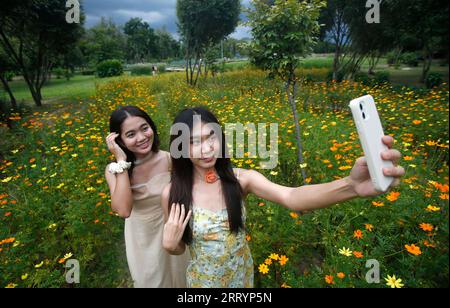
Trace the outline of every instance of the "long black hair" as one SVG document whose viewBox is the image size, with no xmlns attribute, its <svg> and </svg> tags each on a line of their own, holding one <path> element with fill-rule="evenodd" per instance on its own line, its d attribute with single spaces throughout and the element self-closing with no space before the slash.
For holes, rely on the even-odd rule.
<svg viewBox="0 0 450 308">
<path fill-rule="evenodd" d="M 238 180 L 234 174 L 230 159 L 225 157 L 226 150 L 225 135 L 222 130 L 222 135 L 220 139 L 219 137 L 222 156 L 216 159 L 215 168 L 221 180 L 223 195 L 227 209 L 230 232 L 236 233 L 243 228 L 242 213 L 242 206 L 243 192 Z M 193 164 L 189 158 L 176 158 L 172 154 L 171 186 L 169 200 L 169 213 L 172 203 L 184 204 L 187 210 L 192 209 L 192 196 L 194 173 Z M 203 124 L 213 123 L 220 125 L 216 117 L 209 111 L 202 107 L 196 107 L 183 110 L 178 114 L 173 123 L 174 125 L 178 123 L 186 124 L 189 128 L 192 136 L 194 121 L 194 115 L 199 115 Z M 193 236 L 191 226 L 187 224 L 182 240 L 187 244 L 191 244 Z M 170 143 L 180 137 L 182 133 L 178 131 L 178 134 L 171 134 Z M 187 142 L 180 144 L 177 150 L 184 153 L 182 146 Z M 186 152 L 189 153 L 189 148 Z"/>
<path fill-rule="evenodd" d="M 120 135 L 116 139 L 117 143 L 127 156 L 127 161 L 132 163 L 132 167 L 128 170 L 128 174 L 131 175 L 135 165 L 136 158 L 133 152 L 129 151 L 124 144 L 120 136 L 122 131 L 121 127 L 123 123 L 128 117 L 133 116 L 140 117 L 144 119 L 150 126 L 154 134 L 154 138 L 151 150 L 156 153 L 159 151 L 160 142 L 156 126 L 153 121 L 147 113 L 141 109 L 135 106 L 124 106 L 112 112 L 109 123 L 109 128 L 111 133 L 116 133 Z"/>
</svg>

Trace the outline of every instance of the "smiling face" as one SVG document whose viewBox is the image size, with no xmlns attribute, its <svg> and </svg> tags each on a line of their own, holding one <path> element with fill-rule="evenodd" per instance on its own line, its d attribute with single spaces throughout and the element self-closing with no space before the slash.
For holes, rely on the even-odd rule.
<svg viewBox="0 0 450 308">
<path fill-rule="evenodd" d="M 137 156 L 145 156 L 151 151 L 154 139 L 154 133 L 150 125 L 144 118 L 135 116 L 128 116 L 124 121 L 121 126 L 121 133 L 120 137 L 125 147 L 132 152 Z"/>
<path fill-rule="evenodd" d="M 192 136 L 190 142 L 190 159 L 193 165 L 205 169 L 209 169 L 214 167 L 218 157 L 220 153 L 220 145 L 219 138 L 211 125 L 201 122 L 196 124 L 193 128 Z"/>
</svg>

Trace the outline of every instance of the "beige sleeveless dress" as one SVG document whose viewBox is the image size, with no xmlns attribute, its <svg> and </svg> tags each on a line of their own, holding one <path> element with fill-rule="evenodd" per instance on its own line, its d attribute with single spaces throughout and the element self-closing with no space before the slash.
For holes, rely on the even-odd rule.
<svg viewBox="0 0 450 308">
<path fill-rule="evenodd" d="M 168 254 L 162 246 L 162 242 L 164 222 L 163 210 L 161 206 L 161 194 L 163 189 L 170 181 L 170 172 L 168 171 L 163 173 L 155 175 L 146 183 L 131 186 L 134 200 L 132 211 L 130 217 L 125 220 L 125 238 L 127 259 L 131 275 L 136 288 L 179 288 L 186 287 L 186 269 L 190 259 L 188 248 L 183 255 L 175 256 Z"/>
</svg>

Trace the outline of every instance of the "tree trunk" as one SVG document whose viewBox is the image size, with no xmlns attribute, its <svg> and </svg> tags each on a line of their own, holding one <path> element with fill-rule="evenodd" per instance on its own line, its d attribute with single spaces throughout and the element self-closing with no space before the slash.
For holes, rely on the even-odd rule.
<svg viewBox="0 0 450 308">
<path fill-rule="evenodd" d="M 430 69 L 432 62 L 432 53 L 427 49 L 426 48 L 425 54 L 423 66 L 421 78 L 420 82 L 425 83 L 426 78 Z"/>
<path fill-rule="evenodd" d="M 31 93 L 36 106 L 41 107 L 42 105 L 42 99 L 40 91 L 40 89 L 36 89 L 33 84 L 30 80 L 28 76 L 24 74 L 24 76 L 23 76 L 28 86 Z"/>
<path fill-rule="evenodd" d="M 400 65 L 399 64 L 399 61 L 401 54 L 403 50 L 403 47 L 398 47 L 400 48 L 396 48 L 395 53 L 395 57 L 393 65 L 396 66 Z"/>
<path fill-rule="evenodd" d="M 8 81 L 5 77 L 0 75 L 0 80 L 2 81 L 4 88 L 8 93 L 10 97 L 10 101 L 13 109 L 17 110 L 18 109 L 17 102 L 14 96 L 10 87 L 9 86 Z"/>
<path fill-rule="evenodd" d="M 199 55 L 197 55 L 196 63 L 197 61 L 198 63 L 198 67 L 196 77 L 193 83 L 194 88 L 195 87 L 197 83 L 199 76 L 201 72 L 201 69 L 202 61 L 203 60 L 199 59 Z"/>
<path fill-rule="evenodd" d="M 186 74 L 186 81 L 189 85 L 189 68 L 190 66 L 189 61 L 190 60 L 186 59 L 186 66 L 185 70 Z"/>
<path fill-rule="evenodd" d="M 379 61 L 380 57 L 377 52 L 373 55 L 369 56 L 369 68 L 368 73 L 369 75 L 373 75 L 374 74 L 374 70 L 377 65 Z"/>
<path fill-rule="evenodd" d="M 340 49 L 340 48 L 337 44 L 336 46 L 335 53 L 333 63 L 333 80 L 336 80 L 337 82 L 337 75 L 339 67 Z"/>
<path fill-rule="evenodd" d="M 16 51 L 0 27 L 0 36 L 2 40 L 3 46 L 6 52 L 9 52 L 21 71 L 24 78 L 29 88 L 36 105 L 39 107 L 42 106 L 40 91 L 36 91 L 33 85 L 33 80 L 31 80 L 30 75 L 24 63 L 23 52 L 23 42 L 19 40 L 19 50 L 17 53 Z"/>
<path fill-rule="evenodd" d="M 187 45 L 185 57 L 186 63 L 186 81 L 189 85 L 189 73 L 191 65 L 190 62 L 190 55 L 189 50 Z"/>
<path fill-rule="evenodd" d="M 300 126 L 298 118 L 297 109 L 295 100 L 296 92 L 296 86 L 297 82 L 291 77 L 289 77 L 286 83 L 285 89 L 288 96 L 288 99 L 294 119 L 295 126 L 296 130 L 296 138 L 298 150 L 297 154 L 300 165 L 304 165 L 303 154 L 303 149 L 301 139 L 301 133 Z M 306 184 L 306 173 L 304 168 L 300 168 L 304 184 Z M 291 89 L 292 86 L 292 91 Z"/>
</svg>

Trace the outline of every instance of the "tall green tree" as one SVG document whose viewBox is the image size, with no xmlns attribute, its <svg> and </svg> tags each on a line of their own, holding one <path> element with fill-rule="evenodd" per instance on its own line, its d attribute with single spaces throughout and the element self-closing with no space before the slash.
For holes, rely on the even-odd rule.
<svg viewBox="0 0 450 308">
<path fill-rule="evenodd" d="M 357 0 L 349 0 L 345 1 L 344 16 L 345 22 L 349 29 L 348 37 L 350 37 L 351 45 L 344 57 L 348 60 L 343 62 L 341 68 L 342 73 L 352 76 L 358 71 L 362 62 L 367 59 L 369 63 L 369 69 L 368 73 L 372 74 L 375 67 L 381 56 L 394 48 L 398 37 L 397 13 L 391 4 L 395 1 L 379 1 L 379 23 L 375 22 L 370 22 L 365 18 L 371 13 L 370 8 L 366 7 L 365 3 Z"/>
<path fill-rule="evenodd" d="M 167 32 L 165 28 L 157 29 L 155 32 L 157 38 L 157 42 L 158 60 L 164 60 L 176 58 L 182 58 L 181 51 L 181 47 L 178 41 L 175 40 L 169 32 Z"/>
<path fill-rule="evenodd" d="M 296 104 L 297 88 L 300 80 L 295 71 L 299 66 L 300 60 L 312 52 L 312 48 L 316 41 L 320 28 L 318 21 L 321 9 L 327 4 L 323 1 L 317 0 L 306 1 L 290 0 L 275 0 L 273 5 L 267 4 L 265 0 L 253 0 L 254 9 L 250 10 L 248 14 L 253 40 L 250 47 L 252 62 L 257 66 L 270 72 L 271 76 L 277 76 L 285 82 L 285 89 L 294 119 L 296 130 L 296 137 L 298 148 L 298 161 L 303 164 L 302 144 Z M 301 168 L 303 179 L 307 178 L 303 167 Z"/>
<path fill-rule="evenodd" d="M 391 50 L 396 50 L 398 55 L 404 50 L 422 52 L 423 63 L 422 82 L 429 71 L 433 56 L 438 51 L 448 56 L 448 2 L 443 0 L 434 1 L 422 0 L 411 1 L 407 0 L 387 0 L 379 1 L 379 22 L 369 23 L 366 19 L 367 14 L 370 10 L 366 5 L 366 1 L 356 0 L 329 0 L 327 7 L 322 10 L 320 22 L 325 25 L 322 32 L 322 38 L 331 38 L 332 42 L 336 44 L 335 58 L 333 68 L 334 76 L 351 76 L 360 69 L 361 64 L 366 58 L 369 62 L 369 73 L 372 73 L 375 66 L 382 55 Z"/>
<path fill-rule="evenodd" d="M 345 0 L 327 0 L 327 4 L 321 11 L 319 20 L 322 25 L 320 39 L 333 43 L 335 48 L 333 62 L 333 79 L 338 80 L 338 72 L 341 68 L 343 56 L 349 45 L 350 41 L 349 29 L 345 19 L 345 10 L 348 6 Z"/>
<path fill-rule="evenodd" d="M 434 0 L 436 1 L 420 0 L 411 1 L 403 0 L 384 0 L 388 1 L 395 11 L 395 28 L 401 31 L 402 36 L 396 37 L 414 37 L 416 40 L 416 48 L 421 51 L 422 56 L 424 60 L 421 78 L 422 83 L 428 74 L 433 60 L 433 55 L 439 51 L 444 52 L 448 56 L 449 44 L 449 2 L 444 0 Z"/>
<path fill-rule="evenodd" d="M 29 88 L 34 101 L 37 106 L 42 106 L 42 100 L 41 89 L 47 80 L 49 71 L 53 65 L 56 56 L 67 53 L 77 42 L 81 35 L 84 16 L 81 14 L 81 23 L 68 23 L 66 20 L 67 9 L 65 0 L 24 0 L 20 1 L 10 0 L 2 0 L 0 15 L 0 45 L 13 62 L 19 68 L 22 75 Z"/>
<path fill-rule="evenodd" d="M 85 59 L 90 67 L 94 67 L 99 63 L 106 60 L 115 59 L 121 60 L 125 59 L 126 43 L 126 37 L 121 31 L 118 25 L 115 24 L 111 19 L 107 19 L 102 17 L 99 23 L 86 31 L 85 34 L 80 42 L 80 48 Z"/>
<path fill-rule="evenodd" d="M 145 22 L 140 18 L 131 18 L 124 26 L 124 32 L 127 36 L 127 55 L 128 59 L 135 63 L 142 62 L 146 59 L 157 56 L 157 48 L 158 38 L 154 31 L 147 22 Z"/>
<path fill-rule="evenodd" d="M 200 60 L 204 54 L 207 47 L 218 43 L 229 34 L 233 32 L 237 25 L 239 19 L 240 7 L 240 0 L 177 0 L 177 8 L 178 26 L 186 52 L 185 56 L 186 62 L 186 79 L 188 84 L 195 86 L 200 72 L 200 68 L 202 64 Z"/>
</svg>

